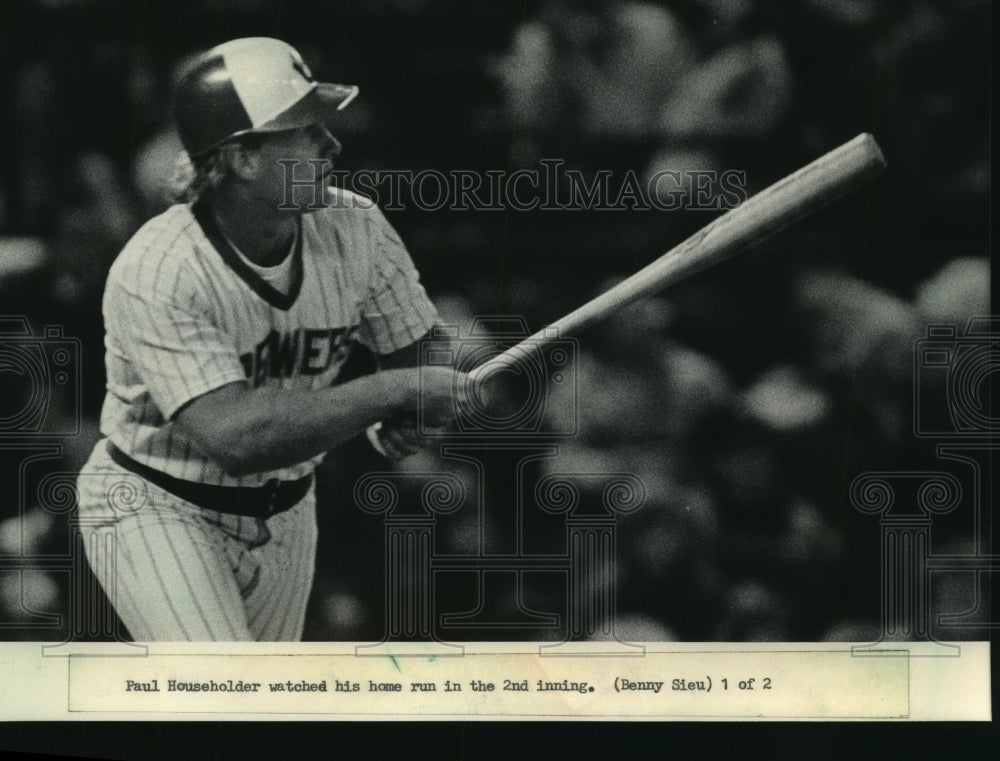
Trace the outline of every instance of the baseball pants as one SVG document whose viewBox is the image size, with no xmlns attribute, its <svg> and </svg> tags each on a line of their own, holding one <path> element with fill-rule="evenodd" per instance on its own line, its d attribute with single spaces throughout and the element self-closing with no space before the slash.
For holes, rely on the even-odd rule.
<svg viewBox="0 0 1000 761">
<path fill-rule="evenodd" d="M 295 507 L 264 520 L 223 513 L 196 506 L 120 467 L 108 456 L 103 440 L 95 449 L 78 478 L 79 512 L 88 562 L 133 639 L 139 641 L 300 641 L 313 580 L 317 537 L 314 486 Z"/>
</svg>

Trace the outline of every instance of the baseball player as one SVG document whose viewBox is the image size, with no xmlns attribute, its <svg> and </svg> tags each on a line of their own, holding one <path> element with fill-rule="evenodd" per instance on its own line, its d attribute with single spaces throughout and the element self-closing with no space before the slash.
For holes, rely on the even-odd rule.
<svg viewBox="0 0 1000 761">
<path fill-rule="evenodd" d="M 338 114 L 357 94 L 357 87 L 316 82 L 295 48 L 270 38 L 247 38 L 225 43 L 196 58 L 176 87 L 176 123 L 192 169 L 185 200 L 145 224 L 128 243 L 110 270 L 104 297 L 107 392 L 101 416 L 102 435 L 79 479 L 80 511 L 114 547 L 114 563 L 98 562 L 92 541 L 86 543 L 89 562 L 130 633 L 136 640 L 300 640 L 314 569 L 316 531 L 313 471 L 328 449 L 364 431 L 385 454 L 404 457 L 421 444 L 412 422 L 419 392 L 427 414 L 445 423 L 452 413 L 453 371 L 427 367 L 418 378 L 415 344 L 438 320 L 404 245 L 378 209 L 367 200 L 326 186 L 340 145 L 332 134 Z M 380 372 L 334 386 L 340 369 L 357 341 L 380 357 Z M 117 488 L 137 480 L 143 492 L 131 507 L 116 503 Z"/>
</svg>

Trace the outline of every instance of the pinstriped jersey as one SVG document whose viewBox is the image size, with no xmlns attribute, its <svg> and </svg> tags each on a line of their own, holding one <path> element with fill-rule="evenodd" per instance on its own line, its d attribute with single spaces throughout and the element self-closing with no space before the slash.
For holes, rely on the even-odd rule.
<svg viewBox="0 0 1000 761">
<path fill-rule="evenodd" d="M 290 291 L 281 293 L 248 267 L 220 232 L 211 212 L 203 205 L 176 205 L 144 225 L 129 242 L 110 269 L 104 297 L 107 391 L 101 417 L 101 432 L 132 459 L 181 479 L 220 485 L 259 485 L 272 478 L 294 479 L 310 473 L 322 455 L 291 467 L 239 477 L 228 475 L 171 421 L 178 410 L 197 397 L 234 381 L 285 389 L 318 389 L 332 384 L 356 341 L 382 355 L 401 349 L 423 336 L 437 320 L 437 313 L 427 297 L 405 245 L 375 205 L 341 191 L 342 195 L 334 206 L 301 216 L 294 246 Z"/>
</svg>

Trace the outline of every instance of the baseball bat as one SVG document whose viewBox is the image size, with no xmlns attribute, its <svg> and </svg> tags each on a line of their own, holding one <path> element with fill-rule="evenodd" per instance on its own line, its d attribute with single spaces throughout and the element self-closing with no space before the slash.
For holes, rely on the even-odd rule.
<svg viewBox="0 0 1000 761">
<path fill-rule="evenodd" d="M 539 349 L 549 338 L 568 336 L 587 327 L 629 304 L 729 258 L 751 244 L 759 241 L 839 198 L 876 175 L 887 165 L 885 159 L 873 135 L 864 133 L 773 184 L 722 215 L 687 239 L 617 285 L 471 371 L 470 380 L 477 384 L 493 372 L 509 369 Z"/>
</svg>

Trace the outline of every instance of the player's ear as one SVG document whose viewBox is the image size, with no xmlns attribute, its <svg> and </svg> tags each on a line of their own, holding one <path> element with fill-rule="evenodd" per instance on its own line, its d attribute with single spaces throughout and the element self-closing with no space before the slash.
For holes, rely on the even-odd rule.
<svg viewBox="0 0 1000 761">
<path fill-rule="evenodd" d="M 227 152 L 226 158 L 231 174 L 239 179 L 248 181 L 256 179 L 262 168 L 262 157 L 256 148 L 236 143 Z"/>
</svg>

